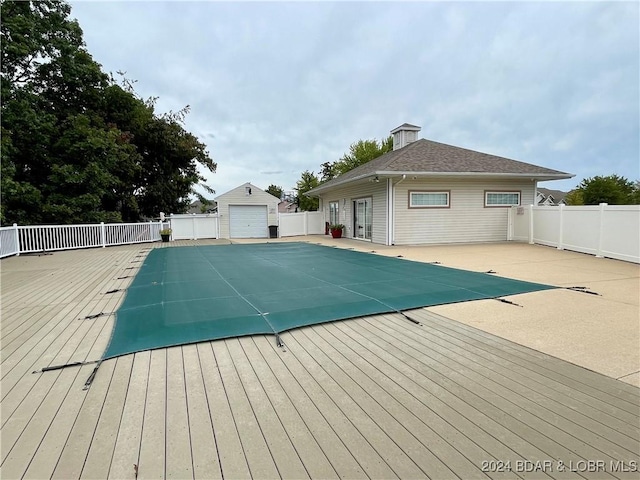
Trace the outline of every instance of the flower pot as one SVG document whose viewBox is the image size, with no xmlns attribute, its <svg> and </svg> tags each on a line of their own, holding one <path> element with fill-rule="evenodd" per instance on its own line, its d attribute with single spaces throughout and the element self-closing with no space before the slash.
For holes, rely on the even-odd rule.
<svg viewBox="0 0 640 480">
<path fill-rule="evenodd" d="M 331 232 L 332 237 L 335 238 L 341 238 L 342 236 L 342 229 L 332 229 Z"/>
<path fill-rule="evenodd" d="M 161 234 L 162 243 L 163 242 L 169 242 L 170 240 L 170 234 Z"/>
</svg>

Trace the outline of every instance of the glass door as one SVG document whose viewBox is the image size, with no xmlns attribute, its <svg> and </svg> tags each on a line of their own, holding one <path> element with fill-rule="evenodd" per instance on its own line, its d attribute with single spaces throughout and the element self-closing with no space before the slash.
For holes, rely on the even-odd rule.
<svg viewBox="0 0 640 480">
<path fill-rule="evenodd" d="M 363 199 L 358 199 L 353 202 L 354 222 L 354 238 L 366 240 L 371 240 L 372 236 L 372 198 L 365 198 Z"/>
</svg>

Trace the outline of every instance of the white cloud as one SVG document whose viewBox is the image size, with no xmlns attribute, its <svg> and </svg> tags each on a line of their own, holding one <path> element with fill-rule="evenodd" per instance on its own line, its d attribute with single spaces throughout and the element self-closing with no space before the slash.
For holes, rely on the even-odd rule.
<svg viewBox="0 0 640 480">
<path fill-rule="evenodd" d="M 188 104 L 192 109 L 185 126 L 205 142 L 219 169 L 207 181 L 219 194 L 247 181 L 265 188 L 273 182 L 291 190 L 303 170 L 318 171 L 322 162 L 336 160 L 359 138 L 380 138 L 405 121 L 423 126 L 423 137 L 575 173 L 577 179 L 546 185 L 555 188 L 570 188 L 586 176 L 616 174 L 639 179 L 639 5 L 632 2 L 459 3 L 455 2 L 393 3 L 129 2 L 72 2 L 73 11 L 85 33 L 88 49 L 107 71 L 127 70 L 127 76 L 138 80 L 137 89 L 142 96 L 159 96 L 158 110 L 176 110 Z"/>
</svg>

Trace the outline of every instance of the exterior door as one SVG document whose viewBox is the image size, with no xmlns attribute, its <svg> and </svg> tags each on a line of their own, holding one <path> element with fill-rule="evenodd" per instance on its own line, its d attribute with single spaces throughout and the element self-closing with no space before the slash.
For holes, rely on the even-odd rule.
<svg viewBox="0 0 640 480">
<path fill-rule="evenodd" d="M 353 202 L 354 220 L 354 238 L 366 240 L 371 240 L 372 236 L 372 202 L 371 198 L 365 198 L 361 199 L 358 199 Z"/>
</svg>

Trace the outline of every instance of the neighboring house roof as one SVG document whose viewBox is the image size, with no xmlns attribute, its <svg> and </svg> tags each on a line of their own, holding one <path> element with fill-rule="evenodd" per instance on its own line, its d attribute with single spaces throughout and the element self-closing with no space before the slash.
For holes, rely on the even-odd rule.
<svg viewBox="0 0 640 480">
<path fill-rule="evenodd" d="M 414 174 L 438 176 L 493 176 L 516 177 L 530 177 L 540 181 L 547 180 L 571 178 L 573 174 L 563 172 L 527 163 L 432 141 L 424 139 L 420 139 L 400 149 L 385 154 L 311 190 L 306 194 L 313 194 L 353 181 L 375 175 L 387 176 L 405 174 Z"/>
<path fill-rule="evenodd" d="M 295 202 L 284 200 L 278 204 L 278 212 L 281 213 L 296 213 L 298 209 L 298 205 Z"/>
<path fill-rule="evenodd" d="M 199 199 L 191 204 L 186 212 L 188 214 L 199 214 L 203 213 L 202 210 L 203 204 Z M 211 213 L 217 209 L 217 203 L 213 200 L 209 200 L 210 204 L 205 207 L 205 213 Z"/>
<path fill-rule="evenodd" d="M 558 190 L 554 190 L 540 187 L 538 187 L 538 193 L 542 195 L 541 203 L 545 202 L 549 204 L 557 205 L 564 201 L 564 199 L 568 192 Z"/>
</svg>

